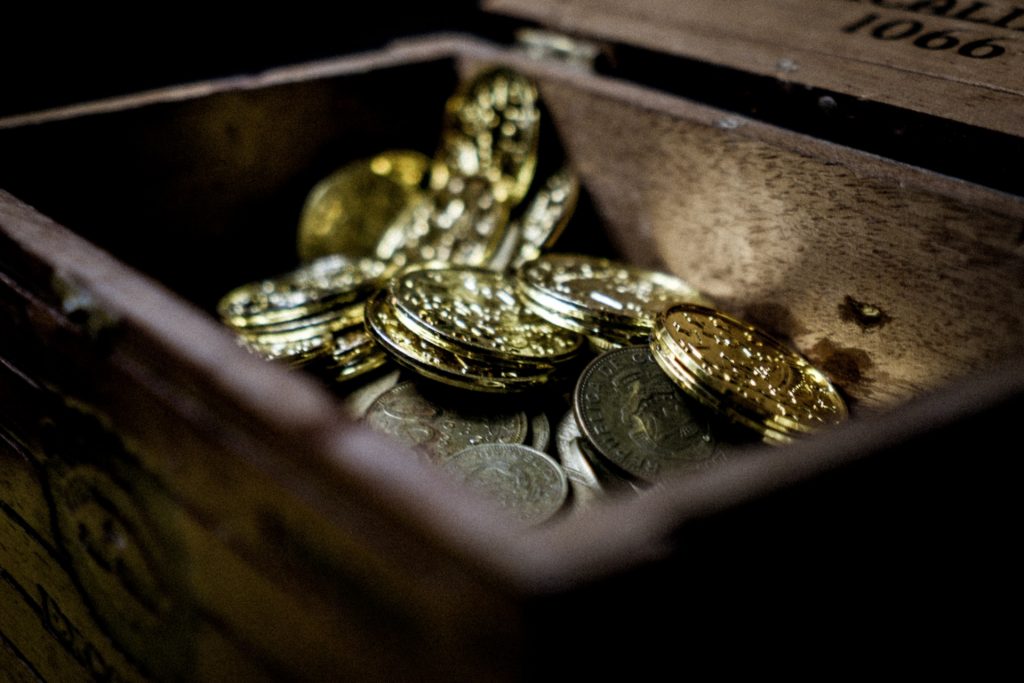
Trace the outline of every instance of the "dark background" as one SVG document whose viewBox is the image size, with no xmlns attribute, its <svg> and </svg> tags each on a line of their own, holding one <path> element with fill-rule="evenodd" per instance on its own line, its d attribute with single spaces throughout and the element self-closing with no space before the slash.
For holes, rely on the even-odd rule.
<svg viewBox="0 0 1024 683">
<path fill-rule="evenodd" d="M 0 20 L 0 117 L 170 85 L 260 71 L 278 66 L 320 59 L 379 46 L 399 37 L 442 31 L 470 31 L 481 24 L 476 2 L 458 0 L 440 3 L 340 3 L 328 14 L 301 3 L 280 4 L 275 11 L 248 9 L 215 16 L 185 8 L 156 5 L 145 13 L 79 12 L 79 16 L 21 10 Z"/>
</svg>

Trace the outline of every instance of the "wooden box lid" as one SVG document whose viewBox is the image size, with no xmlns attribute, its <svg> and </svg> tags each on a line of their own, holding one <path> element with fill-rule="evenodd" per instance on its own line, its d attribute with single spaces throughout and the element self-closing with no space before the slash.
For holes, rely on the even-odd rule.
<svg viewBox="0 0 1024 683">
<path fill-rule="evenodd" d="M 835 0 L 823 3 L 810 0 L 734 0 L 730 2 L 647 0 L 625 3 L 602 0 L 484 0 L 486 10 L 536 21 L 554 29 L 718 64 L 792 83 L 834 91 L 1016 136 L 1024 136 L 1024 118 L 1018 115 L 1024 102 L 1024 42 L 1024 6 L 1013 2 L 953 0 Z"/>
</svg>

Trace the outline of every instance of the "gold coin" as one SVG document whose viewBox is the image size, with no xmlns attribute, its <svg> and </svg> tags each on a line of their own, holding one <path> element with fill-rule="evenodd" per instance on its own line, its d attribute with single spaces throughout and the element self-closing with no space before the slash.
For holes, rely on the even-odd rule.
<svg viewBox="0 0 1024 683">
<path fill-rule="evenodd" d="M 330 254 L 341 254 L 352 258 L 373 257 L 382 234 L 401 216 L 424 197 L 420 186 L 430 161 L 424 154 L 409 150 L 394 150 L 350 163 L 319 182 L 308 195 L 300 217 L 298 233 L 298 252 L 301 260 L 308 261 Z"/>
<path fill-rule="evenodd" d="M 682 279 L 667 274 L 631 266 L 606 259 L 579 255 L 554 254 L 541 257 L 525 264 L 519 269 L 520 281 L 536 302 L 541 296 L 550 301 L 557 301 L 576 318 L 628 328 L 650 329 L 658 312 L 672 303 L 683 302 L 706 303 L 700 294 Z"/>
<path fill-rule="evenodd" d="M 249 351 L 267 360 L 283 362 L 293 365 L 304 365 L 318 357 L 327 355 L 331 338 L 331 331 L 313 331 L 302 335 L 285 334 L 265 335 L 258 337 L 239 335 L 238 342 Z"/>
<path fill-rule="evenodd" d="M 751 414 L 760 415 L 763 424 L 784 434 L 807 432 L 819 427 L 840 422 L 847 417 L 847 408 L 838 392 L 828 379 L 801 356 L 761 330 L 715 310 L 692 304 L 677 304 L 659 314 L 656 325 L 662 332 L 659 338 L 689 375 L 712 395 L 723 398 L 723 403 Z"/>
<path fill-rule="evenodd" d="M 596 336 L 589 336 L 588 341 L 590 348 L 596 352 L 601 353 L 607 351 L 618 349 L 623 347 L 625 345 Z"/>
<path fill-rule="evenodd" d="M 250 337 L 258 337 L 264 335 L 291 333 L 301 334 L 301 330 L 314 329 L 332 331 L 346 328 L 361 324 L 363 319 L 363 301 L 352 304 L 343 304 L 320 313 L 313 314 L 274 324 L 262 325 L 252 325 L 236 329 L 238 333 Z"/>
<path fill-rule="evenodd" d="M 459 355 L 419 337 L 403 326 L 397 317 L 386 290 L 381 290 L 368 300 L 366 307 L 366 328 L 378 343 L 400 364 L 428 378 L 461 388 L 480 391 L 501 393 L 526 390 L 546 383 L 553 378 L 555 367 L 546 363 L 525 364 L 521 363 L 513 364 L 491 361 L 481 361 Z"/>
<path fill-rule="evenodd" d="M 373 290 L 385 267 L 383 262 L 372 259 L 352 260 L 336 255 L 321 258 L 284 275 L 243 285 L 225 295 L 218 304 L 218 312 L 223 320 L 233 327 L 241 328 L 279 324 L 322 313 L 333 307 L 359 300 Z"/>
<path fill-rule="evenodd" d="M 719 396 L 712 393 L 693 376 L 677 359 L 669 341 L 666 340 L 663 331 L 656 329 L 652 335 L 651 344 L 652 354 L 660 367 L 681 389 L 704 405 L 731 420 L 758 433 L 765 442 L 779 445 L 791 442 L 792 438 L 788 432 L 781 431 L 765 421 L 763 412 L 749 409 L 742 404 L 734 404 L 729 401 L 727 396 Z"/>
<path fill-rule="evenodd" d="M 562 233 L 571 218 L 579 196 L 579 178 L 568 168 L 563 168 L 550 176 L 532 197 L 522 215 L 509 223 L 505 240 L 492 258 L 488 268 L 499 271 L 517 267 L 540 256 L 543 249 L 550 247 Z"/>
<path fill-rule="evenodd" d="M 456 176 L 449 179 L 445 186 L 419 202 L 392 224 L 381 238 L 376 253 L 379 258 L 388 262 L 390 275 L 421 262 L 441 261 L 454 265 L 481 266 L 486 265 L 503 239 L 508 223 L 508 205 L 497 198 L 494 189 L 485 178 Z"/>
<path fill-rule="evenodd" d="M 435 189 L 446 184 L 452 175 L 485 177 L 499 194 L 499 200 L 517 204 L 525 196 L 532 181 L 537 162 L 537 151 L 540 123 L 537 88 L 526 77 L 506 68 L 486 70 L 464 85 L 448 100 L 440 148 L 435 156 L 437 162 L 432 172 L 431 185 Z"/>
<path fill-rule="evenodd" d="M 514 361 L 562 361 L 577 355 L 584 341 L 581 336 L 553 325 L 530 312 L 521 300 L 513 277 L 485 270 L 462 268 L 443 270 L 422 270 L 409 273 L 391 282 L 389 286 L 394 304 L 403 322 L 418 335 L 440 346 L 457 349 L 460 353 L 482 359 L 498 359 Z"/>
<path fill-rule="evenodd" d="M 592 346 L 603 344 L 608 347 L 600 350 L 647 343 L 651 329 L 632 325 L 624 325 L 617 321 L 610 321 L 593 313 L 589 317 L 578 309 L 568 306 L 563 302 L 535 291 L 520 282 L 520 295 L 529 309 L 552 324 L 586 335 L 592 342 Z"/>
<path fill-rule="evenodd" d="M 330 344 L 327 362 L 324 373 L 332 377 L 337 381 L 344 381 L 359 376 L 382 366 L 389 357 L 374 341 L 363 325 L 334 333 Z"/>
<path fill-rule="evenodd" d="M 367 347 L 356 350 L 350 354 L 344 363 L 336 363 L 328 371 L 336 382 L 344 382 L 361 376 L 385 365 L 389 358 L 388 354 L 378 347 Z"/>
</svg>

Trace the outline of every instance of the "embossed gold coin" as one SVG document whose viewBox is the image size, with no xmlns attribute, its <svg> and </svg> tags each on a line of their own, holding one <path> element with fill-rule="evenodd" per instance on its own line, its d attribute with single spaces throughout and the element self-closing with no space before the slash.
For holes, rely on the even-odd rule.
<svg viewBox="0 0 1024 683">
<path fill-rule="evenodd" d="M 218 306 L 218 312 L 223 320 L 233 327 L 244 328 L 278 324 L 321 313 L 330 308 L 359 300 L 373 290 L 379 277 L 384 273 L 385 263 L 372 259 L 352 260 L 336 255 L 321 258 L 284 275 L 247 284 L 233 290 L 223 297 Z"/>
<path fill-rule="evenodd" d="M 481 360 L 536 361 L 560 362 L 575 356 L 584 342 L 580 335 L 553 325 L 529 311 L 520 298 L 514 277 L 484 270 L 461 268 L 442 270 L 419 270 L 392 281 L 389 286 L 393 304 L 403 323 L 418 335 L 438 345 Z"/>
<path fill-rule="evenodd" d="M 451 176 L 444 185 L 416 204 L 391 225 L 381 238 L 376 249 L 376 257 L 387 262 L 390 275 L 422 262 L 441 261 L 453 265 L 482 266 L 487 264 L 504 237 L 507 228 L 509 208 L 506 202 L 500 199 L 488 179 L 478 176 Z"/>
<path fill-rule="evenodd" d="M 251 352 L 267 360 L 282 362 L 295 366 L 305 365 L 319 357 L 325 356 L 329 351 L 332 333 L 327 330 L 315 331 L 303 331 L 303 335 L 285 334 L 265 335 L 253 337 L 242 335 L 237 337 L 238 343 Z"/>
<path fill-rule="evenodd" d="M 491 443 L 521 443 L 527 438 L 528 426 L 527 416 L 522 412 L 500 412 L 484 409 L 474 409 L 473 402 L 456 405 L 449 401 L 441 402 L 435 397 L 428 397 L 413 382 L 403 382 L 379 396 L 367 409 L 365 420 L 372 428 L 392 436 L 407 445 L 421 450 L 436 460 L 476 444 Z"/>
<path fill-rule="evenodd" d="M 467 485 L 496 502 L 513 516 L 528 524 L 538 524 L 551 518 L 564 506 L 568 493 L 568 483 L 565 472 L 552 458 L 537 450 L 521 444 L 489 443 L 470 447 L 440 460 L 442 468 Z"/>
<path fill-rule="evenodd" d="M 327 361 L 322 372 L 338 382 L 348 381 L 372 371 L 384 365 L 389 357 L 385 351 L 376 344 L 363 325 L 357 327 L 337 332 L 332 336 Z"/>
<path fill-rule="evenodd" d="M 583 434 L 605 460 L 632 476 L 645 481 L 653 481 L 667 470 L 699 471 L 722 459 L 724 455 L 708 415 L 696 402 L 684 395 L 659 367 L 647 347 L 628 347 L 602 354 L 584 370 L 577 384 L 574 396 L 574 413 Z"/>
<path fill-rule="evenodd" d="M 489 269 L 502 271 L 511 268 L 517 268 L 523 264 L 540 256 L 543 250 L 553 245 L 565 228 L 572 216 L 578 199 L 580 186 L 578 177 L 571 169 L 564 167 L 550 176 L 530 199 L 523 214 L 509 223 L 504 241 L 489 264 Z"/>
<path fill-rule="evenodd" d="M 478 391 L 502 393 L 523 391 L 540 386 L 555 379 L 556 366 L 546 363 L 508 363 L 497 360 L 482 361 L 459 355 L 419 337 L 401 324 L 389 299 L 388 290 L 380 290 L 366 303 L 366 326 L 376 341 L 400 364 L 423 376 L 456 387 Z"/>
<path fill-rule="evenodd" d="M 298 232 L 298 251 L 300 259 L 307 262 L 328 254 L 341 254 L 351 258 L 374 257 L 382 235 L 402 214 L 424 199 L 420 186 L 430 162 L 428 157 L 413 150 L 393 150 L 347 164 L 318 183 L 308 195 L 300 217 Z"/>
<path fill-rule="evenodd" d="M 677 304 L 659 314 L 656 325 L 656 350 L 675 361 L 673 377 L 682 378 L 681 385 L 706 403 L 714 402 L 733 417 L 764 432 L 774 440 L 796 433 L 803 433 L 847 419 L 847 409 L 842 398 L 828 379 L 801 356 L 763 331 L 718 311 L 691 304 Z"/>
<path fill-rule="evenodd" d="M 579 255 L 550 254 L 526 263 L 518 270 L 523 295 L 537 314 L 557 324 L 618 343 L 630 343 L 643 339 L 653 326 L 655 315 L 668 305 L 678 302 L 705 302 L 700 294 L 682 279 L 667 274 L 631 266 L 606 259 Z"/>
<path fill-rule="evenodd" d="M 437 163 L 432 173 L 431 184 L 435 189 L 444 186 L 452 175 L 467 177 L 476 176 L 486 178 L 499 194 L 499 200 L 516 204 L 525 196 L 532 181 L 537 162 L 537 149 L 540 125 L 540 113 L 537 89 L 525 76 L 506 68 L 495 68 L 483 72 L 463 85 L 447 102 L 441 145 L 435 157 Z"/>
<path fill-rule="evenodd" d="M 307 315 L 272 324 L 258 325 L 250 325 L 235 329 L 239 334 L 246 337 L 253 338 L 267 335 L 288 334 L 302 335 L 304 330 L 331 331 L 343 329 L 362 324 L 363 316 L 363 301 L 352 303 L 343 303 L 330 307 L 325 307 Z"/>
</svg>

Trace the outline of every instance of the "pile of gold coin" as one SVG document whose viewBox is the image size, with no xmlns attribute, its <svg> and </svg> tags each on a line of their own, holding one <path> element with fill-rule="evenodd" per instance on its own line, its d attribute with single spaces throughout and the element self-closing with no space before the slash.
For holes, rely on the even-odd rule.
<svg viewBox="0 0 1024 683">
<path fill-rule="evenodd" d="M 375 290 L 383 273 L 383 263 L 369 259 L 351 260 L 339 255 L 322 257 L 288 274 L 244 285 L 235 289 L 222 298 L 217 310 L 223 321 L 234 329 L 243 347 L 268 359 L 281 361 L 296 367 L 319 364 L 325 372 L 341 378 L 361 375 L 382 365 L 387 357 L 372 342 L 363 325 L 364 301 Z"/>
<path fill-rule="evenodd" d="M 300 267 L 291 273 L 241 286 L 224 297 L 217 310 L 245 348 L 268 359 L 318 373 L 347 391 L 346 405 L 371 426 L 394 437 L 529 524 L 539 524 L 567 510 L 585 507 L 611 491 L 639 491 L 656 484 L 667 472 L 701 472 L 759 442 L 779 444 L 846 418 L 845 403 L 826 377 L 795 352 L 762 331 L 716 310 L 708 299 L 679 277 L 590 255 L 546 253 L 569 223 L 581 191 L 577 177 L 559 158 L 554 174 L 537 178 L 541 110 L 536 87 L 520 74 L 500 68 L 485 71 L 462 87 L 447 103 L 439 148 L 432 159 L 410 150 L 390 150 L 341 168 L 314 187 L 301 214 L 298 233 Z"/>
<path fill-rule="evenodd" d="M 658 313 L 651 346 L 659 365 L 685 392 L 702 403 L 761 433 L 768 442 L 783 443 L 822 426 L 839 423 L 848 417 L 845 403 L 827 377 L 802 357 L 762 331 L 723 313 L 697 305 L 676 304 Z"/>
<path fill-rule="evenodd" d="M 564 370 L 579 354 L 584 342 L 580 335 L 553 325 L 531 313 L 519 298 L 515 278 L 500 272 L 463 268 L 412 270 L 395 277 L 368 302 L 365 315 L 367 328 L 377 342 L 393 356 L 398 363 L 424 376 L 464 389 L 507 393 L 534 389 L 564 377 Z"/>
<path fill-rule="evenodd" d="M 443 341 L 407 337 L 396 325 L 414 320 L 406 304 L 395 309 L 401 317 L 392 320 L 382 296 L 374 298 L 374 316 L 363 333 L 365 301 L 391 277 L 423 268 L 467 267 L 503 272 L 532 259 L 553 244 L 570 219 L 579 193 L 579 179 L 565 166 L 544 178 L 535 178 L 541 114 L 536 87 L 522 75 L 504 68 L 487 70 L 461 88 L 447 103 L 441 140 L 433 160 L 413 150 L 389 150 L 344 166 L 316 185 L 308 197 L 299 219 L 298 252 L 305 265 L 293 272 L 239 287 L 224 297 L 218 309 L 223 321 L 237 331 L 240 344 L 265 358 L 323 370 L 336 380 L 355 378 L 381 365 L 389 349 L 401 363 L 455 379 L 457 384 L 488 391 L 513 390 L 549 382 L 564 359 L 557 352 L 545 361 L 519 353 L 463 354 Z M 477 371 L 463 368 L 463 355 L 475 362 Z M 523 311 L 523 324 L 533 325 L 533 319 Z M 434 364 L 436 354 L 450 362 Z M 507 282 L 498 289 L 513 291 Z"/>
</svg>

